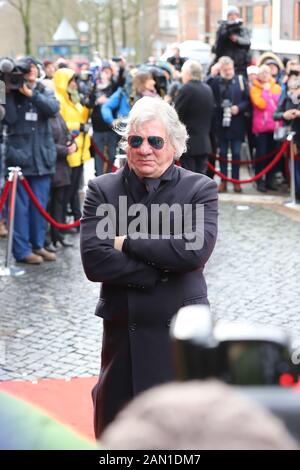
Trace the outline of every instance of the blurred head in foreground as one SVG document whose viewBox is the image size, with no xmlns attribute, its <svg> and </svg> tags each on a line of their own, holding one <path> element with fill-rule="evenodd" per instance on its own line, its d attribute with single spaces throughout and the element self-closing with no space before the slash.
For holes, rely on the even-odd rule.
<svg viewBox="0 0 300 470">
<path fill-rule="evenodd" d="M 243 450 L 277 450 L 298 449 L 297 444 L 287 431 L 282 422 L 269 412 L 243 396 L 227 385 L 214 381 L 201 382 L 195 381 L 183 383 L 174 383 L 152 388 L 139 396 L 125 408 L 107 428 L 101 437 L 101 442 L 106 449 L 170 449 L 177 450 L 184 449 Z"/>
</svg>

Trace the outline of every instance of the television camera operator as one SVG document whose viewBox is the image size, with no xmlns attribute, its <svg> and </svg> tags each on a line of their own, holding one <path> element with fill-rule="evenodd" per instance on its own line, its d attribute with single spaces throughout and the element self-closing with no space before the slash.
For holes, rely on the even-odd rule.
<svg viewBox="0 0 300 470">
<path fill-rule="evenodd" d="M 0 67 L 6 90 L 6 115 L 3 122 L 7 125 L 7 142 L 5 159 L 7 166 L 20 166 L 33 191 L 45 209 L 47 205 L 52 175 L 55 171 L 56 157 L 56 151 L 52 135 L 50 120 L 59 110 L 59 104 L 51 90 L 45 88 L 39 79 L 41 67 L 33 57 L 27 56 L 15 62 L 7 58 L 0 60 Z M 46 226 L 45 221 L 38 211 L 33 205 L 27 193 L 22 185 L 18 183 L 16 202 L 13 243 L 13 253 L 16 261 L 32 264 L 39 264 L 44 261 L 52 261 L 56 259 L 55 254 L 44 249 Z"/>
<path fill-rule="evenodd" d="M 215 44 L 212 50 L 215 54 L 215 59 L 213 63 L 216 63 L 221 56 L 228 56 L 234 61 L 235 73 L 238 74 L 243 74 L 246 78 L 246 69 L 250 61 L 249 49 L 250 49 L 251 42 L 249 30 L 243 25 L 243 21 L 240 17 L 238 8 L 234 6 L 229 6 L 227 10 L 227 20 L 219 22 L 221 23 L 217 31 Z"/>
</svg>

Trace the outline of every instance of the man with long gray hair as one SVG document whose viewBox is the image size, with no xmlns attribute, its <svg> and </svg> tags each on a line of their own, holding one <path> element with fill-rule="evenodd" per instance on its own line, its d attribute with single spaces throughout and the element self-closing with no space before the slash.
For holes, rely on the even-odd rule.
<svg viewBox="0 0 300 470">
<path fill-rule="evenodd" d="M 103 318 L 103 336 L 100 374 L 98 383 L 93 390 L 95 435 L 99 437 L 105 427 L 112 421 L 119 410 L 138 393 L 157 384 L 173 380 L 175 376 L 169 329 L 171 319 L 181 306 L 191 304 L 208 304 L 207 289 L 203 273 L 204 267 L 214 248 L 217 232 L 217 192 L 216 183 L 205 176 L 190 172 L 175 165 L 175 160 L 179 158 L 186 148 L 187 133 L 174 108 L 160 99 L 143 97 L 134 104 L 122 136 L 127 154 L 127 164 L 116 173 L 103 175 L 91 181 L 86 195 L 81 223 L 81 252 L 84 269 L 89 280 L 102 283 L 100 297 L 95 314 Z"/>
</svg>

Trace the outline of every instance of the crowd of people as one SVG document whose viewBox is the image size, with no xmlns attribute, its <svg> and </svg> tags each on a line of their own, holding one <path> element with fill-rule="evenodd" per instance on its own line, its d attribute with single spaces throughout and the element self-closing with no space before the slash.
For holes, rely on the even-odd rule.
<svg viewBox="0 0 300 470">
<path fill-rule="evenodd" d="M 2 124 L 6 125 L 8 137 L 2 168 L 19 165 L 41 203 L 59 223 L 64 223 L 68 214 L 72 214 L 75 221 L 80 219 L 81 213 L 78 191 L 82 183 L 84 163 L 94 156 L 96 177 L 112 169 L 120 138 L 116 129 L 128 115 L 133 104 L 143 96 L 161 97 L 175 108 L 189 135 L 187 150 L 180 160 L 184 168 L 214 177 L 213 171 L 208 168 L 208 162 L 215 166 L 215 155 L 219 152 L 222 177 L 219 186 L 219 192 L 227 191 L 228 155 L 237 163 L 241 160 L 242 142 L 247 142 L 250 156 L 254 159 L 253 172 L 257 175 L 269 164 L 281 145 L 280 139 L 285 138 L 288 126 L 296 132 L 294 142 L 299 145 L 299 116 L 300 63 L 295 58 L 284 63 L 273 53 L 263 53 L 254 65 L 249 57 L 250 34 L 243 24 L 236 7 L 229 7 L 227 20 L 220 23 L 213 49 L 215 57 L 208 71 L 203 71 L 200 64 L 182 57 L 178 48 L 174 48 L 174 54 L 165 63 L 150 57 L 148 63 L 137 66 L 128 65 L 122 57 L 91 64 L 81 62 L 74 71 L 74 62 L 61 58 L 54 62 L 46 60 L 41 64 L 33 56 L 22 59 L 30 69 L 25 76 L 23 87 L 7 92 L 6 116 Z M 47 238 L 44 223 L 26 195 L 18 189 L 15 232 L 13 252 L 16 260 L 36 264 L 46 260 L 55 260 L 55 252 L 49 250 L 58 243 L 69 245 L 62 232 L 52 227 Z M 257 191 L 278 190 L 278 173 L 284 182 L 290 182 L 287 167 L 282 160 L 257 181 Z M 233 188 L 235 192 L 241 192 L 239 164 L 232 164 L 231 176 L 235 181 Z M 295 179 L 297 198 L 300 198 L 300 164 L 296 161 Z M 0 235 L 7 235 L 3 213 L 0 220 Z"/>
<path fill-rule="evenodd" d="M 98 383 L 93 389 L 95 436 L 99 437 L 124 405 L 142 391 L 175 378 L 169 331 L 171 319 L 182 305 L 208 304 L 207 291 L 203 270 L 214 248 L 217 235 L 217 192 L 227 192 L 229 161 L 241 162 L 241 145 L 246 142 L 253 161 L 253 171 L 257 176 L 267 167 L 279 149 L 287 127 L 295 131 L 294 144 L 300 146 L 300 64 L 295 58 L 284 63 L 273 53 L 263 54 L 254 65 L 249 59 L 250 35 L 240 20 L 236 7 L 230 7 L 226 21 L 220 24 L 214 49 L 215 59 L 207 71 L 196 61 L 181 57 L 178 48 L 166 63 L 149 57 L 149 62 L 137 66 L 129 65 L 122 57 L 93 64 L 79 64 L 76 69 L 66 60 L 40 62 L 30 55 L 20 59 L 26 70 L 23 81 L 17 89 L 7 87 L 2 148 L 2 180 L 10 166 L 19 166 L 41 204 L 59 224 L 64 224 L 70 220 L 81 222 L 81 253 L 84 270 L 89 280 L 103 284 L 95 313 L 104 319 L 101 370 Z M 99 237 L 99 224 L 105 216 L 97 210 L 102 205 L 118 206 L 120 197 L 125 195 L 133 204 L 142 205 L 151 211 L 153 199 L 162 204 L 193 206 L 191 231 L 180 238 L 171 232 L 168 239 L 160 232 L 154 237 L 136 237 L 121 231 L 123 213 L 116 221 L 118 231 L 107 239 Z M 38 265 L 45 261 L 55 261 L 57 245 L 72 246 L 64 231 L 54 225 L 48 226 L 21 183 L 17 188 L 13 240 L 13 255 L 17 262 Z M 288 183 L 286 168 L 280 160 L 272 169 L 257 180 L 257 191 L 278 190 L 276 179 L 278 171 Z M 79 194 L 84 176 L 84 164 L 93 157 L 96 178 L 90 182 L 82 210 Z M 195 205 L 203 205 L 202 243 L 187 250 L 186 245 L 190 233 L 197 237 L 198 222 L 195 218 Z M 234 192 L 242 193 L 239 164 L 231 164 Z M 117 152 L 127 156 L 127 164 L 115 175 L 111 174 Z M 217 187 L 209 163 L 215 165 L 217 153 L 220 157 L 221 180 Z M 300 199 L 300 166 L 297 160 L 295 176 L 296 192 Z M 5 210 L 0 215 L 0 235 L 6 235 Z M 114 444 L 115 437 L 110 428 L 105 437 Z M 180 165 L 173 164 L 180 158 Z"/>
<path fill-rule="evenodd" d="M 120 138 L 116 130 L 127 116 L 133 104 L 144 96 L 161 97 L 175 108 L 189 135 L 187 150 L 180 161 L 184 168 L 214 177 L 208 163 L 215 165 L 215 156 L 218 152 L 221 158 L 220 169 L 223 176 L 219 185 L 219 192 L 227 191 L 228 156 L 238 163 L 241 159 L 242 142 L 247 142 L 250 156 L 254 159 L 253 172 L 257 175 L 269 164 L 279 148 L 288 128 L 292 128 L 296 133 L 293 141 L 299 146 L 300 100 L 300 65 L 297 59 L 288 60 L 284 65 L 280 58 L 271 53 L 262 53 L 255 65 L 251 64 L 249 55 L 250 41 L 249 31 L 243 26 L 236 7 L 229 7 L 227 21 L 221 22 L 214 47 L 215 58 L 205 75 L 199 63 L 181 57 L 179 49 L 174 48 L 174 55 L 165 63 L 150 57 L 148 63 L 137 66 L 128 65 L 122 57 L 91 64 L 83 63 L 74 70 L 74 63 L 61 58 L 54 62 L 47 60 L 42 64 L 32 57 L 25 57 L 29 70 L 21 88 L 7 92 L 6 116 L 2 123 L 7 126 L 7 142 L 2 168 L 19 165 L 41 203 L 59 223 L 65 223 L 68 214 L 72 214 L 75 221 L 82 217 L 78 192 L 82 183 L 84 163 L 94 156 L 96 177 L 112 169 Z M 55 260 L 55 244 L 69 245 L 63 232 L 51 227 L 47 238 L 45 225 L 23 190 L 19 187 L 18 192 L 13 252 L 17 261 L 38 264 L 45 260 Z M 278 174 L 285 183 L 290 183 L 287 168 L 282 158 L 275 166 L 257 181 L 257 191 L 278 190 Z M 234 192 L 241 192 L 239 164 L 233 164 L 231 172 Z M 300 198 L 300 167 L 296 160 L 295 180 L 297 197 Z M 6 235 L 5 217 L 2 213 L 0 221 L 0 235 Z"/>
</svg>

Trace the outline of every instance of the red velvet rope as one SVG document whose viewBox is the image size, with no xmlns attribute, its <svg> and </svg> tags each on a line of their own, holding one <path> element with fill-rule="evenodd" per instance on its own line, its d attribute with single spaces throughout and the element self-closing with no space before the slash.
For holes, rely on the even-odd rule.
<svg viewBox="0 0 300 470">
<path fill-rule="evenodd" d="M 242 164 L 247 164 L 248 165 L 257 163 L 263 161 L 267 160 L 275 154 L 276 154 L 276 150 L 273 150 L 264 155 L 256 158 L 252 160 L 230 160 L 220 156 L 212 154 L 209 154 L 217 160 L 226 163 L 235 164 L 244 165 Z"/>
<path fill-rule="evenodd" d="M 0 213 L 1 213 L 8 196 L 12 183 L 11 181 L 7 180 L 4 186 L 0 199 Z"/>
<path fill-rule="evenodd" d="M 95 143 L 95 142 L 92 138 L 91 140 L 91 144 L 94 149 L 96 153 L 102 160 L 105 163 L 110 167 L 111 167 L 111 170 L 113 173 L 117 171 L 119 169 L 107 158 L 106 158 L 104 154 L 100 150 Z"/>
<path fill-rule="evenodd" d="M 30 198 L 43 217 L 51 224 L 55 227 L 59 229 L 66 230 L 71 228 L 80 226 L 80 220 L 78 220 L 70 224 L 65 224 L 59 223 L 52 218 L 42 206 L 36 196 L 33 192 L 28 182 L 25 177 L 21 177 L 21 183 L 22 183 Z"/>
<path fill-rule="evenodd" d="M 245 184 L 253 182 L 258 180 L 273 168 L 276 164 L 281 158 L 287 147 L 288 147 L 289 143 L 288 141 L 285 141 L 282 145 L 278 153 L 270 163 L 259 173 L 253 177 L 249 179 L 243 180 L 241 180 L 230 178 L 226 176 L 217 170 L 208 161 L 208 165 L 211 170 L 220 177 L 224 180 L 227 181 L 231 182 L 235 184 Z"/>
</svg>

